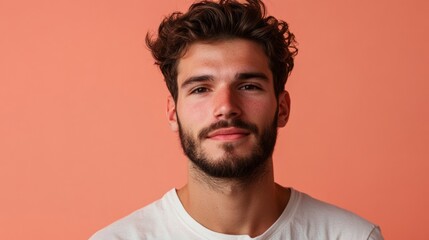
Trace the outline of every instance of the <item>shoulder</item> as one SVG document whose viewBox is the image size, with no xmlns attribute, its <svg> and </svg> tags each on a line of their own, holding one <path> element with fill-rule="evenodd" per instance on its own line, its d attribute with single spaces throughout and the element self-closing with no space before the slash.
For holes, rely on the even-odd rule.
<svg viewBox="0 0 429 240">
<path fill-rule="evenodd" d="M 95 233 L 89 240 L 108 240 L 131 239 L 144 239 L 146 235 L 153 231 L 160 230 L 157 228 L 162 228 L 169 219 L 172 219 L 167 215 L 172 214 L 169 208 L 171 208 L 168 199 L 174 189 L 165 194 L 162 198 L 116 221 Z"/>
<path fill-rule="evenodd" d="M 375 234 L 379 233 L 379 228 L 374 224 L 361 217 L 356 214 L 349 211 L 325 202 L 316 199 L 304 193 L 294 190 L 296 208 L 294 216 L 295 223 L 297 223 L 307 231 L 315 236 L 320 236 L 322 234 L 330 236 L 329 239 L 333 238 L 338 239 L 368 239 Z M 374 238 L 378 240 L 383 238 Z"/>
</svg>

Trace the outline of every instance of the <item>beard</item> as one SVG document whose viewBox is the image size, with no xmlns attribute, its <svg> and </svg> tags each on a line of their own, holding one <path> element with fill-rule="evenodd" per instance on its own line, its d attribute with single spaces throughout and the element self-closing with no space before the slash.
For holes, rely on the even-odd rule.
<svg viewBox="0 0 429 240">
<path fill-rule="evenodd" d="M 200 131 L 197 138 L 194 137 L 183 129 L 178 118 L 179 134 L 181 145 L 185 154 L 197 168 L 210 177 L 221 179 L 234 179 L 238 180 L 255 179 L 265 172 L 267 161 L 272 155 L 276 141 L 277 135 L 277 111 L 272 123 L 261 130 L 254 124 L 243 121 L 239 119 L 234 119 L 229 121 L 221 120 Z M 235 147 L 233 143 L 222 143 L 219 147 L 223 149 L 224 153 L 219 159 L 213 159 L 205 153 L 201 145 L 202 141 L 206 140 L 208 134 L 214 130 L 227 127 L 235 127 L 247 130 L 256 137 L 256 143 L 251 146 L 247 155 L 239 155 L 235 153 Z"/>
</svg>

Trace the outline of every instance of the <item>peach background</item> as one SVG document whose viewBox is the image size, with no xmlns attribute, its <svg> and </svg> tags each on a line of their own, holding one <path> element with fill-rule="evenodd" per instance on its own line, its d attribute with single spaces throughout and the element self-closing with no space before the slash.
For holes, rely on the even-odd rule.
<svg viewBox="0 0 429 240">
<path fill-rule="evenodd" d="M 184 185 L 186 178 L 186 163 L 175 135 L 169 130 L 164 113 L 167 93 L 161 76 L 143 42 L 146 31 L 155 29 L 163 16 L 177 9 L 184 10 L 191 0 L 126 1 L 98 0 L 53 1 L 1 0 L 0 5 L 0 233 L 1 239 L 86 239 L 96 230 L 160 197 L 170 188 Z M 314 196 L 351 210 L 380 225 L 386 239 L 427 239 L 429 191 L 428 183 L 429 157 L 429 74 L 428 1 L 416 0 L 344 1 L 266 0 L 270 13 L 289 22 L 301 45 L 295 69 L 287 86 L 292 98 L 292 113 L 288 126 L 281 131 L 275 155 L 276 178 L 279 183 L 307 192 Z"/>
</svg>

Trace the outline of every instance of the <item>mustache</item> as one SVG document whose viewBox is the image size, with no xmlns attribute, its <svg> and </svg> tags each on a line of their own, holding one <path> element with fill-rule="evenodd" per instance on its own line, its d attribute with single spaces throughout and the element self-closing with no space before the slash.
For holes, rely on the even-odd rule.
<svg viewBox="0 0 429 240">
<path fill-rule="evenodd" d="M 201 140 L 207 138 L 208 134 L 213 131 L 218 129 L 230 127 L 234 127 L 244 129 L 250 131 L 251 133 L 258 134 L 258 127 L 254 124 L 247 122 L 244 121 L 240 119 L 234 119 L 229 121 L 223 120 L 217 121 L 219 122 L 214 123 L 207 127 L 202 129 L 198 135 L 198 138 Z"/>
</svg>

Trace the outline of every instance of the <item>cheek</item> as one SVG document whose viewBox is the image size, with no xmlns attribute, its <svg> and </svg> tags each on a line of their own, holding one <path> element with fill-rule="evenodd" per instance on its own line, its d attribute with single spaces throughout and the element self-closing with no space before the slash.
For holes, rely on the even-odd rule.
<svg viewBox="0 0 429 240">
<path fill-rule="evenodd" d="M 197 127 L 197 128 L 202 124 L 204 124 L 209 115 L 208 107 L 201 103 L 189 103 L 189 102 L 181 106 L 178 106 L 178 115 L 182 125 L 193 127 Z"/>
<path fill-rule="evenodd" d="M 249 100 L 246 102 L 248 103 L 243 105 L 246 110 L 247 116 L 253 118 L 271 118 L 275 114 L 277 106 L 277 104 L 275 100 L 276 99 L 272 100 L 266 99 L 268 100 L 262 99 L 252 99 L 254 100 Z"/>
</svg>

